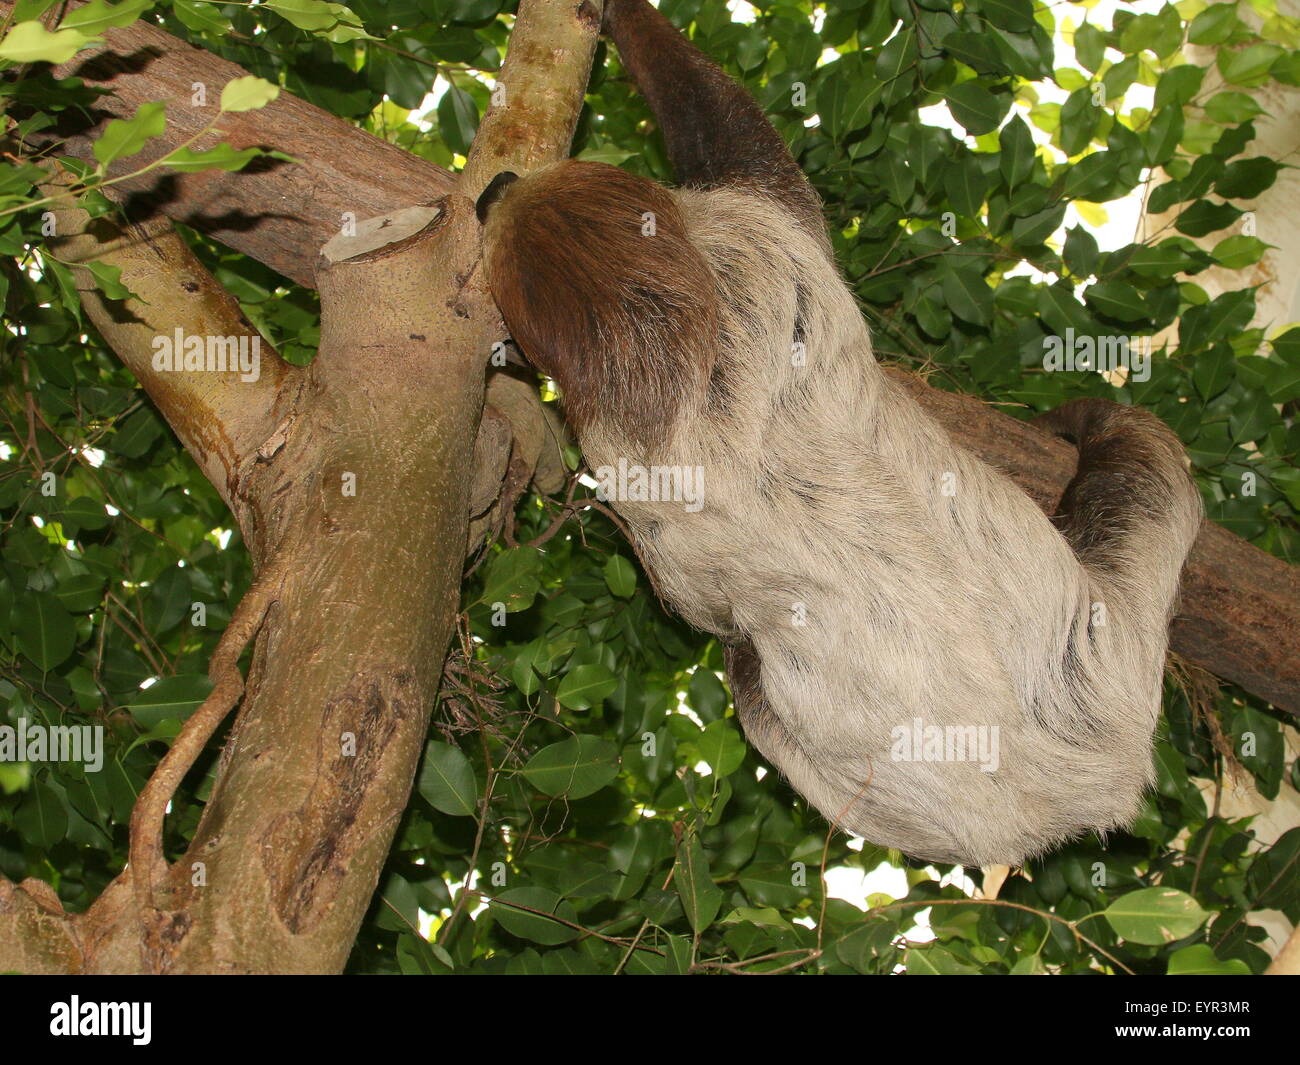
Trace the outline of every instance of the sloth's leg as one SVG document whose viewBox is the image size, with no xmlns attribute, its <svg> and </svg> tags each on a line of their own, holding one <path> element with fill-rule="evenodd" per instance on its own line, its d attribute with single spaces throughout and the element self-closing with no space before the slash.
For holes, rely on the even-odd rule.
<svg viewBox="0 0 1300 1065">
<path fill-rule="evenodd" d="M 724 662 L 738 719 L 748 742 L 788 780 L 790 784 L 838 827 L 849 829 L 839 821 L 849 815 L 855 795 L 834 790 L 767 702 L 762 686 L 760 656 L 751 642 L 744 641 L 724 646 Z"/>
<path fill-rule="evenodd" d="M 661 130 L 678 182 L 702 188 L 740 186 L 762 191 L 784 205 L 819 237 L 826 235 L 820 202 L 783 141 L 750 94 L 691 44 L 646 0 L 607 0 L 604 28 L 616 45 L 623 64 L 650 105 Z"/>
<path fill-rule="evenodd" d="M 1100 399 L 1089 398 L 1072 401 L 1036 419 L 1038 424 L 1078 445 L 1078 470 L 1066 489 L 1053 520 L 1089 572 L 1130 602 L 1136 600 L 1146 607 L 1147 624 L 1167 614 L 1175 595 L 1182 564 L 1199 528 L 1202 509 L 1199 493 L 1189 474 L 1184 449 L 1172 431 L 1148 411 Z"/>
</svg>

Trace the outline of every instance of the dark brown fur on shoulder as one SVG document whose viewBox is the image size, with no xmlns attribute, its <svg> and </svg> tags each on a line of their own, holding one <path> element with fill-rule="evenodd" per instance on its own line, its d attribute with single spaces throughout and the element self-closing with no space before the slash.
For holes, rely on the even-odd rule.
<svg viewBox="0 0 1300 1065">
<path fill-rule="evenodd" d="M 679 209 L 668 191 L 647 180 L 603 164 L 567 160 L 510 184 L 487 213 L 487 274 L 491 289 L 515 339 L 533 363 L 559 383 L 568 419 L 580 435 L 596 416 L 616 422 L 646 446 L 660 443 L 683 403 L 701 403 L 716 355 L 718 323 L 716 286 L 710 269 L 688 239 Z"/>
<path fill-rule="evenodd" d="M 616 44 L 621 60 L 656 116 L 678 182 L 696 188 L 740 187 L 753 189 L 777 200 L 821 240 L 826 240 L 821 202 L 778 133 L 749 93 L 682 37 L 668 19 L 643 0 L 607 0 L 603 28 Z"/>
</svg>

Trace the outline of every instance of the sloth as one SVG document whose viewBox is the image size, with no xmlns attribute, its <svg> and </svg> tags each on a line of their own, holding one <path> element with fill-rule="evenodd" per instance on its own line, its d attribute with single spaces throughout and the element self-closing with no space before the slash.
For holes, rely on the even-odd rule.
<svg viewBox="0 0 1300 1065">
<path fill-rule="evenodd" d="M 1153 777 L 1151 743 L 1159 711 L 1167 635 L 1182 566 L 1198 531 L 1203 509 L 1183 449 L 1171 430 L 1145 411 L 1099 399 L 1077 399 L 1041 417 L 1043 426 L 1078 446 L 1078 469 L 1050 520 L 1013 481 L 960 448 L 879 368 L 862 315 L 836 264 L 817 195 L 756 103 L 644 0 L 608 0 L 604 28 L 659 124 L 680 187 L 672 190 L 609 165 L 571 160 L 522 176 L 499 174 L 480 197 L 487 281 L 515 343 L 555 383 L 589 466 L 700 471 L 703 506 L 638 496 L 613 501 L 653 582 L 672 609 L 722 643 L 736 714 L 749 743 L 837 828 L 920 859 L 968 865 L 1018 864 L 1080 834 L 1130 824 Z"/>
</svg>

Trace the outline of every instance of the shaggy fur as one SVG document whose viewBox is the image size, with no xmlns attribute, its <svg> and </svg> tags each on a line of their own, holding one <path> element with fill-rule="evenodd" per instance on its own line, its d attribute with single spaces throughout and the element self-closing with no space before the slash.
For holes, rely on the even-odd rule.
<svg viewBox="0 0 1300 1065">
<path fill-rule="evenodd" d="M 568 162 L 519 179 L 490 212 L 486 232 L 489 282 L 517 342 L 562 390 L 589 465 L 702 467 L 705 505 L 693 514 L 679 503 L 615 501 L 664 597 L 686 620 L 723 640 L 738 715 L 751 743 L 833 823 L 918 857 L 966 864 L 1015 863 L 1079 833 L 1122 826 L 1132 819 L 1152 775 L 1150 745 L 1158 710 L 1168 622 L 1181 567 L 1198 529 L 1202 507 L 1177 440 L 1159 421 L 1139 410 L 1088 399 L 1047 415 L 1049 427 L 1080 444 L 1080 467 L 1062 502 L 1057 528 L 1013 483 L 960 448 L 876 365 L 866 327 L 819 230 L 800 208 L 801 190 L 774 196 L 763 180 L 718 186 L 713 173 L 674 193 L 605 165 Z M 997 727 L 998 765 L 991 773 L 972 760 L 898 760 L 898 742 L 918 718 L 924 727 Z M 638 0 L 613 0 L 622 18 L 649 8 Z M 656 235 L 641 235 L 645 211 L 656 214 Z"/>
</svg>

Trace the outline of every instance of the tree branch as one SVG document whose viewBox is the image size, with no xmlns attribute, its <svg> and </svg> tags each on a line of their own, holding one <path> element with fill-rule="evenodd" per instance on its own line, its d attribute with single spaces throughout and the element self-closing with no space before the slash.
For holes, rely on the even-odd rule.
<svg viewBox="0 0 1300 1065">
<path fill-rule="evenodd" d="M 92 220 L 67 191 L 76 184 L 71 174 L 46 164 L 52 174 L 41 190 L 51 196 L 56 235 L 50 239 L 50 248 L 72 268 L 82 306 L 102 337 L 142 385 L 212 484 L 240 518 L 236 492 L 240 471 L 274 432 L 303 373 L 280 359 L 275 350 L 246 319 L 237 302 L 201 264 L 164 215 L 137 225 L 123 224 L 109 215 Z M 245 337 L 259 349 L 258 376 L 245 381 L 237 371 L 154 369 L 155 343 L 159 338 L 174 345 L 178 329 L 185 338 L 209 339 Z M 83 264 L 96 261 L 121 268 L 120 281 L 137 297 L 120 302 L 106 299 Z"/>
<path fill-rule="evenodd" d="M 301 160 L 300 164 L 262 159 L 237 172 L 211 171 L 184 174 L 159 170 L 119 184 L 133 217 L 145 217 L 153 207 L 276 270 L 294 282 L 312 287 L 312 268 L 320 247 L 343 227 L 346 214 L 355 219 L 371 217 L 414 202 L 432 203 L 456 187 L 450 173 L 286 92 L 261 110 L 222 115 L 218 129 L 192 145 L 198 151 L 225 140 L 238 149 L 255 146 L 276 149 Z M 89 87 L 107 90 L 88 116 L 65 111 L 62 124 L 33 138 L 29 143 L 93 162 L 91 148 L 107 120 L 130 117 L 141 103 L 166 101 L 167 131 L 138 154 L 110 166 L 109 177 L 119 176 L 170 153 L 206 127 L 217 114 L 221 89 L 231 80 L 249 75 L 244 68 L 185 42 L 148 23 L 138 21 L 124 28 L 104 30 L 104 45 L 85 50 L 53 71 L 57 77 L 81 77 Z M 0 0 L 0 21 L 12 15 L 13 0 Z"/>
</svg>

